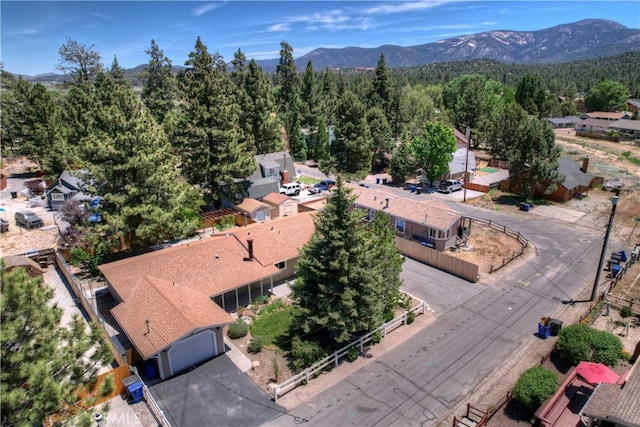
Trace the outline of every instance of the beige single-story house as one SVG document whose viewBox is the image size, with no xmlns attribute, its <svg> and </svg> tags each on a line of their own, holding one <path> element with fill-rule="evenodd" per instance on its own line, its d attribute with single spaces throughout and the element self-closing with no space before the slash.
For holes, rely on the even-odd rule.
<svg viewBox="0 0 640 427">
<path fill-rule="evenodd" d="M 233 207 L 242 214 L 243 223 L 237 225 L 247 225 L 251 223 L 269 221 L 271 218 L 271 206 L 254 199 L 248 198 L 244 198 L 242 202 Z M 236 218 L 236 224 L 239 218 Z"/>
<path fill-rule="evenodd" d="M 291 277 L 301 249 L 314 232 L 313 213 L 309 212 L 234 229 L 201 241 L 194 241 L 99 266 L 117 305 L 110 311 L 142 360 L 156 362 L 160 379 L 168 378 L 189 367 L 205 361 L 225 351 L 223 327 L 233 322 L 230 312 L 247 305 L 256 298 L 270 292 L 275 284 Z"/>
<path fill-rule="evenodd" d="M 443 252 L 468 237 L 468 231 L 463 225 L 463 215 L 445 204 L 435 200 L 414 200 L 400 197 L 361 186 L 346 184 L 356 197 L 354 204 L 357 208 L 367 211 L 367 219 L 372 220 L 376 212 L 381 210 L 389 214 L 391 218 L 391 225 L 399 237 L 418 241 L 427 246 Z"/>
</svg>

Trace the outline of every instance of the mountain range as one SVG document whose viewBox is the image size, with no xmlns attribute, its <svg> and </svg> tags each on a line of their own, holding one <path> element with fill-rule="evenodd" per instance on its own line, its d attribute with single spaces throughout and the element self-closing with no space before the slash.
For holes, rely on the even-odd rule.
<svg viewBox="0 0 640 427">
<path fill-rule="evenodd" d="M 376 66 L 381 54 L 384 54 L 386 65 L 391 68 L 404 67 L 411 67 L 440 62 L 463 61 L 485 58 L 507 63 L 530 64 L 558 63 L 612 56 L 631 51 L 640 51 L 640 29 L 631 29 L 613 21 L 598 19 L 589 19 L 573 23 L 560 25 L 537 31 L 491 31 L 445 39 L 431 43 L 405 47 L 393 45 L 386 45 L 373 48 L 350 47 L 342 48 L 319 48 L 295 59 L 297 67 L 302 71 L 310 60 L 316 70 L 328 68 L 372 68 Z M 65 78 L 54 73 L 32 77 L 23 76 L 27 81 L 58 81 Z M 279 58 L 255 61 L 267 72 L 275 71 Z M 147 65 L 141 65 L 128 71 L 128 76 L 135 76 Z"/>
</svg>

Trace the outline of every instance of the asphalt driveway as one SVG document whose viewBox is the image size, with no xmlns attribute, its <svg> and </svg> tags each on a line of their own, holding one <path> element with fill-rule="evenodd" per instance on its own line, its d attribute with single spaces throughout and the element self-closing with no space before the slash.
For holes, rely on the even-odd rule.
<svg viewBox="0 0 640 427">
<path fill-rule="evenodd" d="M 274 403 L 268 395 L 259 388 L 247 375 L 240 371 L 227 356 L 223 354 L 188 372 L 168 380 L 149 387 L 151 392 L 163 411 L 166 417 L 172 425 L 182 427 L 225 426 L 259 426 L 285 414 L 284 408 Z"/>
</svg>

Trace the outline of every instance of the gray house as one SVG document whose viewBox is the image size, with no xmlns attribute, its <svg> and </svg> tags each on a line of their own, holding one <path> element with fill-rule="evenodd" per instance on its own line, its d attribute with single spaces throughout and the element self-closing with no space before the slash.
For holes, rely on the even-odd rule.
<svg viewBox="0 0 640 427">
<path fill-rule="evenodd" d="M 281 184 L 291 182 L 296 175 L 294 164 L 292 159 L 288 152 L 278 152 L 274 153 L 261 154 L 255 156 L 257 167 L 253 174 L 246 178 L 246 185 L 249 198 L 260 199 L 271 193 L 279 193 L 279 188 Z"/>
<path fill-rule="evenodd" d="M 75 198 L 81 202 L 86 201 L 92 198 L 81 191 L 84 181 L 81 177 L 87 172 L 83 170 L 72 171 L 64 170 L 58 179 L 49 185 L 45 191 L 48 207 L 53 210 L 59 210 L 62 204 L 67 201 Z"/>
</svg>

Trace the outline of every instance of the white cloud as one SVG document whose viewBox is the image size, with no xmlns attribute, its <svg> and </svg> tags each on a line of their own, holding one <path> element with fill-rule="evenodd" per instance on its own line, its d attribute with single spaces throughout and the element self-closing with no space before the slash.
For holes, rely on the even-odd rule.
<svg viewBox="0 0 640 427">
<path fill-rule="evenodd" d="M 416 2 L 408 2 L 404 3 L 380 5 L 368 8 L 363 10 L 363 13 L 371 15 L 378 15 L 380 14 L 385 15 L 390 14 L 410 12 L 428 9 L 436 7 L 448 3 L 445 1 L 418 1 Z"/>
<path fill-rule="evenodd" d="M 89 15 L 99 18 L 100 18 L 104 20 L 113 21 L 115 18 L 112 16 L 97 12 L 90 12 Z"/>
<path fill-rule="evenodd" d="M 292 28 L 290 28 L 290 24 L 286 23 L 278 23 L 280 24 L 275 24 L 267 28 L 268 33 L 269 32 L 275 32 L 288 31 Z"/>
<path fill-rule="evenodd" d="M 32 28 L 22 28 L 24 29 L 20 29 L 13 31 L 8 32 L 5 34 L 10 35 L 34 35 L 39 33 L 40 32 L 36 29 Z"/>
<path fill-rule="evenodd" d="M 200 16 L 210 11 L 220 7 L 223 6 L 223 3 L 209 3 L 195 8 L 191 10 L 191 13 L 196 16 Z"/>
</svg>

